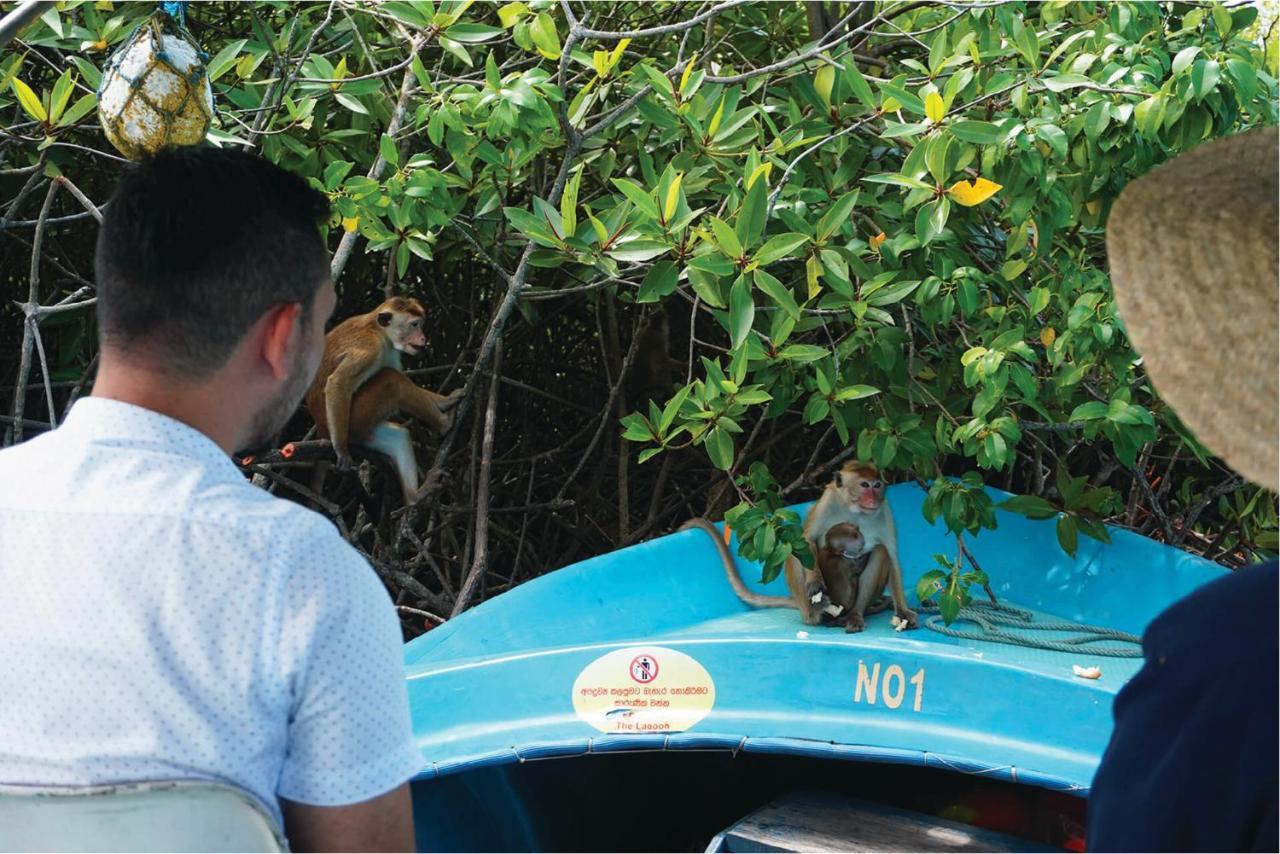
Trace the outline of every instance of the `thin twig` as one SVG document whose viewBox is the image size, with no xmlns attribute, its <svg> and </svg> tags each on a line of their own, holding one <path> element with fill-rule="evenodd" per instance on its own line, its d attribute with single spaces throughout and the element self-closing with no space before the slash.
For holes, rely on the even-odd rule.
<svg viewBox="0 0 1280 854">
<path fill-rule="evenodd" d="M 498 392 L 502 368 L 502 344 L 499 338 L 494 349 L 492 373 L 484 425 L 476 499 L 477 510 L 475 523 L 473 563 L 460 589 L 450 617 L 456 616 L 466 609 L 486 571 L 488 560 L 490 492 L 493 447 L 497 416 Z"/>
</svg>

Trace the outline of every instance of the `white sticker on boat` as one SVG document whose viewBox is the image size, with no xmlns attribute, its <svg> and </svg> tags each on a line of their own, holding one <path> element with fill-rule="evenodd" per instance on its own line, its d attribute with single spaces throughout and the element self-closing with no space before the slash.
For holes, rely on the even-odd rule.
<svg viewBox="0 0 1280 854">
<path fill-rule="evenodd" d="M 584 721 L 603 733 L 660 733 L 685 731 L 703 719 L 712 709 L 715 699 L 715 687 L 711 676 L 701 664 L 686 654 L 670 648 L 645 646 L 616 650 L 599 657 L 584 668 L 573 684 L 572 699 L 576 714 Z"/>
</svg>

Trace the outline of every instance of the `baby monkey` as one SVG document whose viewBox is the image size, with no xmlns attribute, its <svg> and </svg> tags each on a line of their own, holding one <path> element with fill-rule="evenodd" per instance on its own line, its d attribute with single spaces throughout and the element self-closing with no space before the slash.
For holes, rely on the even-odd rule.
<svg viewBox="0 0 1280 854">
<path fill-rule="evenodd" d="M 861 531 L 855 523 L 843 522 L 830 527 L 826 532 L 823 545 L 816 555 L 816 562 L 832 603 L 842 608 L 837 615 L 823 614 L 823 623 L 829 625 L 844 625 L 846 633 L 862 632 L 865 627 L 864 615 L 854 607 L 858 597 L 859 582 L 871 555 Z M 864 610 L 867 615 L 886 609 L 888 603 L 884 596 L 879 596 Z"/>
</svg>

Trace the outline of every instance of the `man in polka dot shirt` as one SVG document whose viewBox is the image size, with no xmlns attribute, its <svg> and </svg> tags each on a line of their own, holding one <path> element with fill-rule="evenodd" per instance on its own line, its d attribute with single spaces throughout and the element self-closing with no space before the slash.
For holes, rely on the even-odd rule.
<svg viewBox="0 0 1280 854">
<path fill-rule="evenodd" d="M 240 786 L 282 823 L 295 850 L 406 850 L 414 847 L 408 780 L 423 764 L 411 736 L 398 623 L 390 599 L 369 565 L 322 516 L 250 485 L 228 456 L 275 434 L 296 408 L 318 365 L 335 295 L 317 222 L 328 215 L 326 198 L 297 177 L 244 152 L 200 147 L 165 152 L 126 173 L 106 210 L 96 252 L 101 357 L 92 396 L 75 403 L 64 426 L 0 454 L 0 792 L 175 779 L 211 779 Z"/>
</svg>

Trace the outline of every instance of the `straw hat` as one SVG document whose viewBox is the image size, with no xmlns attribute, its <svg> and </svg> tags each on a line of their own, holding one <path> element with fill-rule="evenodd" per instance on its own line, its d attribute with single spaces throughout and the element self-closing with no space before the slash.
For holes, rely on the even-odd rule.
<svg viewBox="0 0 1280 854">
<path fill-rule="evenodd" d="M 1276 126 L 1206 143 L 1180 155 L 1127 186 L 1112 209 L 1107 227 L 1107 246 L 1115 298 L 1119 313 L 1156 389 L 1201 442 L 1251 481 L 1274 491 L 1280 483 L 1280 428 L 1278 389 L 1278 298 L 1280 270 L 1278 196 L 1280 192 L 1279 137 Z"/>
</svg>

